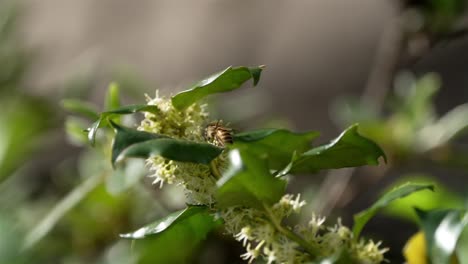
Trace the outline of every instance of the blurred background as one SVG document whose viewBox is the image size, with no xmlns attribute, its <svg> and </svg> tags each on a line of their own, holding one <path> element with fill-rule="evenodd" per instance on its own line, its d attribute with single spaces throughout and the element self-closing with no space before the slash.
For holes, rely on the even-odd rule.
<svg viewBox="0 0 468 264">
<path fill-rule="evenodd" d="M 130 242 L 119 239 L 118 234 L 133 230 L 185 205 L 177 188 L 159 189 L 143 176 L 147 174 L 142 162 L 134 161 L 116 171 L 111 168 L 108 156 L 110 136 L 94 149 L 88 146 L 82 132 L 91 122 L 69 112 L 64 99 L 78 99 L 90 102 L 97 111 L 106 110 L 106 91 L 111 82 L 118 82 L 122 103 L 144 103 L 145 93 L 153 97 L 157 88 L 161 95 L 169 96 L 188 88 L 190 84 L 230 65 L 266 65 L 259 87 L 247 87 L 213 101 L 215 116 L 230 122 L 239 130 L 276 126 L 302 131 L 313 129 L 322 133 L 317 143 L 327 143 L 349 124 L 360 122 L 362 133 L 378 142 L 388 155 L 389 163 L 378 167 L 342 170 L 293 179 L 291 192 L 300 192 L 309 201 L 304 221 L 312 210 L 329 216 L 332 224 L 339 215 L 347 226 L 352 224 L 352 215 L 369 206 L 379 194 L 397 183 L 411 179 L 436 181 L 440 192 L 436 195 L 422 195 L 411 202 L 398 203 L 372 221 L 364 231 L 366 235 L 383 242 L 392 250 L 386 255 L 392 263 L 402 263 L 401 250 L 407 238 L 418 230 L 409 206 L 432 207 L 463 207 L 467 200 L 468 142 L 463 136 L 468 120 L 468 37 L 466 31 L 465 0 L 391 0 L 239 1 L 145 1 L 0 0 L 0 103 L 3 112 L 0 118 L 0 263 L 136 263 L 136 256 L 132 255 Z M 239 263 L 242 250 L 237 243 L 219 233 L 211 236 L 192 262 L 205 263 Z"/>
</svg>

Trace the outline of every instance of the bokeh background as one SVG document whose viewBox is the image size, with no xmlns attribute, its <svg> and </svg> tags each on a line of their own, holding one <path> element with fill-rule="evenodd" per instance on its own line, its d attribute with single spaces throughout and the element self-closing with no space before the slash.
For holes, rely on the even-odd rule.
<svg viewBox="0 0 468 264">
<path fill-rule="evenodd" d="M 414 146 L 420 130 L 441 116 L 468 101 L 468 38 L 463 33 L 465 21 L 463 4 L 450 6 L 442 17 L 453 16 L 455 20 L 430 22 L 441 17 L 427 15 L 438 11 L 424 7 L 424 1 L 369 0 L 257 1 L 143 1 L 1 0 L 0 5 L 0 102 L 2 113 L 0 119 L 0 263 L 135 263 L 130 242 L 118 239 L 118 234 L 132 230 L 183 206 L 177 188 L 160 190 L 144 177 L 146 171 L 141 163 L 129 164 L 125 171 L 112 171 L 103 150 L 91 148 L 78 139 L 67 136 L 67 130 L 79 134 L 80 126 L 87 127 L 83 120 L 70 118 L 70 113 L 63 108 L 62 100 L 71 98 L 89 101 L 101 110 L 109 82 L 119 82 L 123 103 L 141 103 L 158 88 L 160 94 L 169 96 L 189 87 L 191 83 L 231 65 L 266 65 L 259 87 L 245 87 L 214 102 L 215 116 L 230 122 L 239 130 L 270 126 L 281 126 L 300 131 L 313 130 L 322 132 L 318 143 L 324 143 L 336 136 L 349 123 L 363 121 L 363 132 L 380 143 L 390 158 L 389 164 L 373 168 L 332 172 L 293 179 L 292 188 L 310 201 L 308 208 L 329 215 L 332 224 L 339 215 L 350 226 L 353 214 L 370 205 L 382 191 L 412 175 L 422 179 L 434 179 L 447 194 L 438 202 L 445 206 L 462 206 L 466 194 L 468 163 L 465 139 L 447 140 L 421 151 Z M 406 239 L 418 229 L 408 212 L 397 208 L 372 220 L 365 232 L 392 249 L 387 256 L 394 264 L 403 262 L 401 251 Z M 201 263 L 241 263 L 239 246 L 221 233 L 209 238 L 194 261 Z M 457 122 L 460 135 L 468 121 L 468 116 L 461 115 Z M 415 81 L 430 72 L 438 73 L 438 77 L 430 77 L 422 84 Z M 385 129 L 375 132 L 376 124 Z M 426 204 L 435 201 L 422 197 Z"/>
</svg>

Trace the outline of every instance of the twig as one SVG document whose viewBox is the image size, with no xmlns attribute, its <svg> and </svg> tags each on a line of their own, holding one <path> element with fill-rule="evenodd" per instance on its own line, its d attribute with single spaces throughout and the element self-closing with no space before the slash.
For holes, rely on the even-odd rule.
<svg viewBox="0 0 468 264">
<path fill-rule="evenodd" d="M 105 174 L 96 174 L 88 178 L 72 191 L 64 198 L 58 203 L 55 206 L 47 215 L 44 219 L 37 224 L 37 226 L 28 233 L 25 238 L 23 246 L 23 249 L 27 249 L 33 246 L 45 236 L 56 224 L 64 215 L 81 201 L 84 197 L 98 186 L 102 182 L 105 177 Z"/>
<path fill-rule="evenodd" d="M 279 232 L 291 240 L 297 243 L 312 256 L 316 256 L 317 254 L 316 249 L 310 245 L 310 244 L 297 234 L 290 230 L 289 228 L 282 226 L 282 224 L 277 221 L 269 207 L 265 204 L 263 204 L 263 206 L 271 222 L 277 230 Z"/>
</svg>

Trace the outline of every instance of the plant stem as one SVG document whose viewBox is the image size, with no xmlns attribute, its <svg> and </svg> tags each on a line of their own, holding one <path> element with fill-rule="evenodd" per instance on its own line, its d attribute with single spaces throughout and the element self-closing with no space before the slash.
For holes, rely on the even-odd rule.
<svg viewBox="0 0 468 264">
<path fill-rule="evenodd" d="M 63 216 L 73 208 L 81 201 L 92 191 L 103 182 L 107 174 L 105 173 L 100 174 L 96 174 L 89 177 L 73 190 L 58 203 L 54 207 L 27 235 L 24 241 L 23 249 L 27 249 L 30 248 L 34 245 L 46 235 L 56 224 Z"/>
<path fill-rule="evenodd" d="M 263 206 L 269 218 L 269 219 L 273 225 L 277 230 L 279 232 L 291 240 L 297 243 L 303 248 L 312 256 L 316 256 L 317 252 L 315 248 L 313 248 L 310 244 L 297 234 L 292 231 L 288 228 L 284 226 L 278 221 L 277 221 L 268 205 L 267 205 L 263 203 Z"/>
<path fill-rule="evenodd" d="M 210 167 L 211 173 L 216 179 L 220 179 L 222 177 L 221 173 L 217 167 L 216 165 L 217 165 L 215 161 L 216 160 L 214 160 L 210 162 Z"/>
</svg>

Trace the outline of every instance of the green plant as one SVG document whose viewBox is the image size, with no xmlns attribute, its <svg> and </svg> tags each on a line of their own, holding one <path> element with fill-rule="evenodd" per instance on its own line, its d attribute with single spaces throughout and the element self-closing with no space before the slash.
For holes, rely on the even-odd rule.
<svg viewBox="0 0 468 264">
<path fill-rule="evenodd" d="M 206 126 L 212 122 L 207 111 L 207 106 L 200 101 L 210 94 L 232 91 L 251 79 L 257 85 L 263 67 L 229 67 L 197 83 L 193 87 L 170 98 L 161 97 L 149 98 L 146 105 L 116 106 L 98 115 L 85 104 L 74 102 L 67 107 L 86 116 L 98 118 L 87 131 L 88 140 L 94 145 L 96 138 L 114 131 L 112 146 L 109 154 L 112 165 L 117 168 L 125 165 L 123 160 L 131 158 L 144 158 L 152 173 L 153 183 L 161 187 L 168 184 L 174 184 L 183 187 L 188 207 L 133 232 L 122 234 L 123 238 L 138 240 L 134 247 L 140 263 L 187 262 L 208 233 L 222 226 L 224 231 L 242 243 L 248 251 L 240 257 L 251 262 L 261 256 L 269 263 L 379 263 L 383 261 L 386 248 L 380 248 L 380 244 L 360 237 L 360 232 L 366 223 L 379 210 L 393 201 L 417 191 L 433 187 L 426 184 L 405 184 L 387 193 L 367 210 L 355 216 L 355 224 L 352 231 L 338 221 L 336 225 L 330 227 L 324 226 L 325 218 L 313 215 L 308 223 L 293 225 L 286 224 L 293 214 L 299 214 L 305 203 L 299 196 L 285 193 L 289 178 L 296 174 L 309 174 L 324 170 L 378 164 L 378 159 L 386 156 L 374 142 L 358 134 L 358 125 L 352 125 L 328 144 L 313 147 L 310 142 L 319 135 L 315 132 L 296 133 L 283 129 L 262 129 L 232 134 L 233 144 L 223 144 L 205 135 Z M 136 128 L 124 126 L 120 116 L 143 111 L 145 117 Z M 77 137 L 83 139 L 83 134 L 77 129 L 70 131 Z M 119 96 L 111 89 L 108 102 Z M 100 130 L 108 131 L 101 135 Z M 182 245 L 185 251 L 178 250 Z"/>
</svg>

